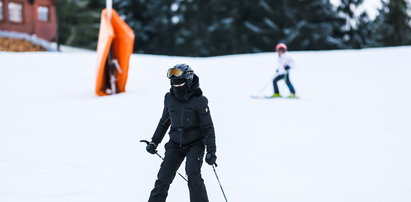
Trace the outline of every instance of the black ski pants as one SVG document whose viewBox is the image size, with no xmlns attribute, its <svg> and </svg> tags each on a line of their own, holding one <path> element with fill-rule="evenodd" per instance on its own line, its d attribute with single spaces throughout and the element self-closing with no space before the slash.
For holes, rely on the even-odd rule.
<svg viewBox="0 0 411 202">
<path fill-rule="evenodd" d="M 277 82 L 282 79 L 284 79 L 291 93 L 294 94 L 296 93 L 294 88 L 291 82 L 289 77 L 289 73 L 284 73 L 286 74 L 280 74 L 278 75 L 273 79 L 274 93 L 279 94 L 279 91 Z"/>
<path fill-rule="evenodd" d="M 185 146 L 180 147 L 180 145 L 171 141 L 169 141 L 165 146 L 166 151 L 165 156 L 160 168 L 154 188 L 151 192 L 150 197 L 148 202 L 165 202 L 167 197 L 169 188 L 175 176 L 177 171 L 185 157 L 186 159 L 186 164 L 185 168 L 188 179 L 188 184 L 191 202 L 209 202 L 205 186 L 201 174 L 201 166 L 202 166 L 205 148 L 204 144 L 200 141 L 196 143 Z"/>
</svg>

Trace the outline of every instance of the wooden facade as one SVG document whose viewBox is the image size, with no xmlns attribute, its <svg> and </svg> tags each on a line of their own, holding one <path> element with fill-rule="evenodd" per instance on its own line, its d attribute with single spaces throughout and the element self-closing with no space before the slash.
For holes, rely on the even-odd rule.
<svg viewBox="0 0 411 202">
<path fill-rule="evenodd" d="M 34 34 L 38 37 L 44 39 L 48 41 L 56 41 L 57 35 L 57 17 L 56 8 L 57 0 L 0 0 L 0 30 L 5 31 L 12 31 L 17 32 L 26 33 L 31 35 Z"/>
</svg>

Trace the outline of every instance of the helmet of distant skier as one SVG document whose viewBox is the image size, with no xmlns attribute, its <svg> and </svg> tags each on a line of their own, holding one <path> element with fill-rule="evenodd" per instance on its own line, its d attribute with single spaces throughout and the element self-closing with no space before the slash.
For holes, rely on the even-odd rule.
<svg viewBox="0 0 411 202">
<path fill-rule="evenodd" d="M 276 46 L 276 51 L 279 52 L 281 48 L 282 49 L 285 51 L 289 50 L 288 49 L 286 45 L 287 44 L 282 43 L 278 43 Z"/>
<path fill-rule="evenodd" d="M 185 64 L 178 64 L 171 68 L 169 69 L 167 73 L 167 77 L 173 82 L 171 83 L 182 83 L 186 81 L 191 81 L 193 80 L 194 72 L 189 65 Z"/>
</svg>

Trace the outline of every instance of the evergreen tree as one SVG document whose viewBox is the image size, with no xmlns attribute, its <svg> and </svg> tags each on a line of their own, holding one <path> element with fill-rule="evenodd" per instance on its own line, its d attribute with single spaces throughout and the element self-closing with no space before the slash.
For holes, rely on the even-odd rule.
<svg viewBox="0 0 411 202">
<path fill-rule="evenodd" d="M 361 48 L 365 45 L 365 41 L 364 30 L 359 29 L 365 29 L 368 27 L 365 25 L 369 23 L 369 19 L 366 13 L 364 12 L 358 15 L 354 12 L 359 9 L 358 8 L 363 2 L 363 0 L 341 0 L 341 4 L 338 6 L 338 10 L 339 14 L 345 17 L 345 24 L 342 28 L 343 37 L 343 41 L 346 45 L 347 48 Z"/>
<path fill-rule="evenodd" d="M 58 2 L 58 7 L 59 31 L 59 39 L 60 43 L 66 45 L 86 48 L 91 49 L 96 49 L 98 36 L 101 9 L 106 6 L 101 4 L 101 1 L 97 0 L 62 0 Z"/>
<path fill-rule="evenodd" d="M 391 46 L 406 45 L 411 44 L 411 36 L 410 17 L 408 13 L 409 6 L 406 0 L 391 0 L 388 2 L 383 1 L 383 8 L 380 13 L 379 19 L 380 23 L 377 31 L 381 36 L 382 43 L 387 46 Z"/>
<path fill-rule="evenodd" d="M 175 42 L 176 54 L 181 55 L 188 52 L 190 56 L 205 56 L 210 55 L 210 48 L 213 44 L 210 43 L 209 38 L 209 33 L 207 32 L 207 28 L 213 16 L 212 9 L 210 6 L 213 2 L 211 0 L 211 4 L 208 0 L 189 0 L 185 1 L 177 1 L 175 5 L 176 8 L 173 14 L 173 18 L 177 20 L 172 23 L 175 25 L 176 37 L 179 40 Z"/>
<path fill-rule="evenodd" d="M 272 51 L 278 42 L 285 42 L 294 50 L 315 50 L 341 48 L 346 47 L 343 40 L 345 34 L 343 28 L 347 19 L 338 15 L 335 7 L 330 4 L 329 0 L 300 0 L 296 1 L 282 0 L 235 0 L 164 0 L 160 1 L 150 0 L 113 0 L 113 7 L 135 32 L 135 52 L 153 54 L 199 56 L 207 56 L 242 53 Z M 61 11 L 59 16 L 63 24 L 60 29 L 64 44 L 95 48 L 97 41 L 101 9 L 105 7 L 105 2 L 97 0 L 62 0 L 60 4 Z"/>
<path fill-rule="evenodd" d="M 210 43 L 213 43 L 211 49 L 212 55 L 218 55 L 232 53 L 244 53 L 245 51 L 246 42 L 241 37 L 243 32 L 238 28 L 238 13 L 241 8 L 243 8 L 243 4 L 242 1 L 218 0 L 212 0 L 210 6 L 212 9 L 213 15 L 209 15 L 208 21 L 206 29 Z"/>
<path fill-rule="evenodd" d="M 284 31 L 282 23 L 288 22 L 287 15 L 291 13 L 286 11 L 286 0 L 259 0 L 257 1 L 244 1 L 244 7 L 240 10 L 238 10 L 237 17 L 237 24 L 238 28 L 242 31 L 243 35 L 242 37 L 248 46 L 244 48 L 244 52 L 254 52 L 273 51 L 276 45 L 280 40 Z"/>
<path fill-rule="evenodd" d="M 340 29 L 341 25 L 344 21 L 344 19 L 337 15 L 335 8 L 328 0 L 301 0 L 287 2 L 287 7 L 294 10 L 293 13 L 288 20 L 290 21 L 285 29 L 283 40 L 295 49 L 302 50 L 314 50 L 331 49 L 342 48 Z"/>
<path fill-rule="evenodd" d="M 151 0 L 113 0 L 113 8 L 123 17 L 126 22 L 135 32 L 135 44 L 134 48 L 135 52 L 154 54 L 168 54 L 173 47 L 173 43 L 174 39 L 171 20 L 171 7 L 174 1 L 170 0 L 157 1 Z"/>
<path fill-rule="evenodd" d="M 359 48 L 374 47 L 381 46 L 381 45 L 378 41 L 378 35 L 376 35 L 374 31 L 376 28 L 378 23 L 376 19 L 375 20 L 371 20 L 368 15 L 368 14 L 364 12 L 359 16 L 358 20 L 358 24 L 355 33 L 354 38 L 355 36 L 357 42 L 361 42 L 360 47 L 349 47 L 352 48 Z"/>
<path fill-rule="evenodd" d="M 378 13 L 379 13 L 373 21 L 368 25 L 370 29 L 370 34 L 369 36 L 370 42 L 367 42 L 367 46 L 370 47 L 379 47 L 384 46 L 384 40 L 385 34 L 388 29 L 392 29 L 386 24 L 385 23 L 385 13 L 386 15 L 388 9 L 387 7 L 387 3 L 383 1 L 382 2 L 382 8 L 378 9 Z"/>
<path fill-rule="evenodd" d="M 244 18 L 244 14 L 243 9 L 246 7 L 245 0 L 232 1 L 230 0 L 200 0 L 192 1 L 188 0 L 179 2 L 179 14 L 181 21 L 177 29 L 177 38 L 180 42 L 177 49 L 194 56 L 206 56 L 227 54 L 247 52 L 249 43 L 242 37 L 245 33 L 239 26 L 240 18 Z"/>
</svg>

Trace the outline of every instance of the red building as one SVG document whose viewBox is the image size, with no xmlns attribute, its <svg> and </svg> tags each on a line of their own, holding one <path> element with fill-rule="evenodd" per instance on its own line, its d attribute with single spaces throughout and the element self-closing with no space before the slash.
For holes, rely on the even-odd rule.
<svg viewBox="0 0 411 202">
<path fill-rule="evenodd" d="M 57 33 L 57 24 L 56 5 L 58 0 L 0 0 L 0 31 L 11 31 L 25 33 L 30 34 L 30 35 L 34 34 L 38 37 L 50 41 L 56 41 Z"/>
</svg>

